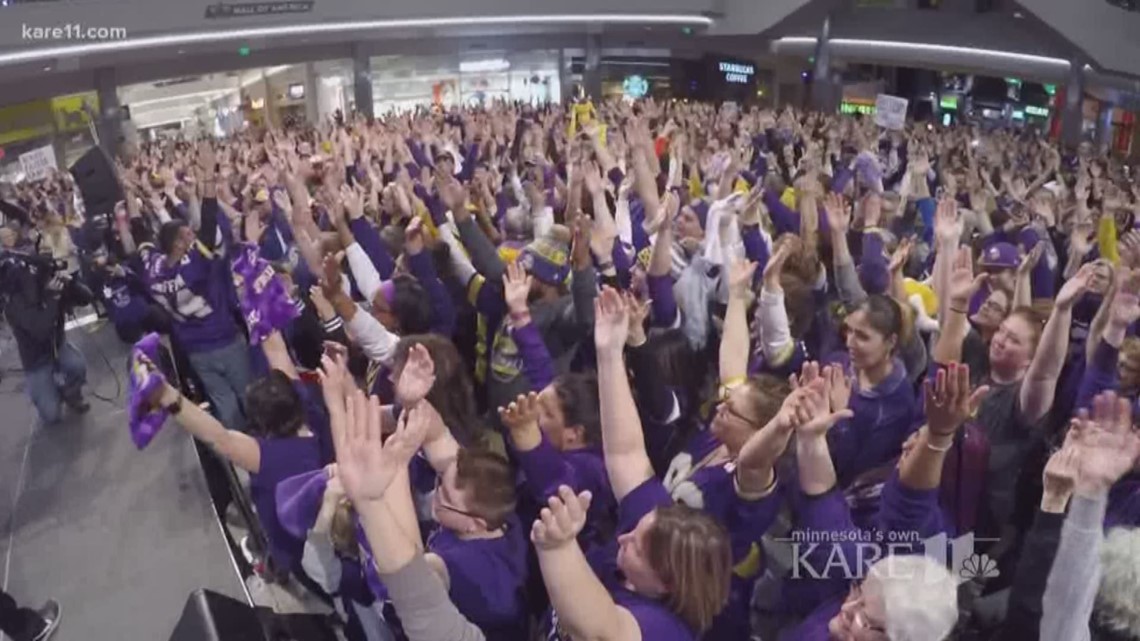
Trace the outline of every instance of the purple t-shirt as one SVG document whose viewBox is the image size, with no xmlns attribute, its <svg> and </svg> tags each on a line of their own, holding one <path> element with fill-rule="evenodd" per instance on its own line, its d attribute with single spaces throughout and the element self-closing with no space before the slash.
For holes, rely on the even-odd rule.
<svg viewBox="0 0 1140 641">
<path fill-rule="evenodd" d="M 287 437 L 283 438 L 257 438 L 260 451 L 260 470 L 250 478 L 250 493 L 260 521 L 269 542 L 271 556 L 283 568 L 293 571 L 300 571 L 304 540 L 290 535 L 281 525 L 276 510 L 276 485 L 283 480 L 321 467 L 320 444 L 315 437 Z"/>
<path fill-rule="evenodd" d="M 603 545 L 602 535 L 612 531 L 615 502 L 602 455 L 598 448 L 587 448 L 562 452 L 553 447 L 544 434 L 538 446 L 526 452 L 515 452 L 525 479 L 524 485 L 532 497 L 541 505 L 545 505 L 548 498 L 557 494 L 559 486 L 566 485 L 578 493 L 589 490 L 593 497 L 589 508 L 586 526 L 578 539 L 588 551 L 593 545 Z"/>
<path fill-rule="evenodd" d="M 445 560 L 450 580 L 450 598 L 460 612 L 483 631 L 488 639 L 501 639 L 505 641 L 526 641 L 526 612 L 523 594 L 527 572 L 528 539 L 517 517 L 513 515 L 508 520 L 505 534 L 500 538 L 463 540 L 450 530 L 442 528 L 430 537 L 427 548 Z"/>
<path fill-rule="evenodd" d="M 587 556 L 596 574 L 610 592 L 616 604 L 628 610 L 638 623 L 643 641 L 692 641 L 697 637 L 686 623 L 662 602 L 638 594 L 626 588 L 617 567 L 617 545 L 615 540 L 608 546 L 597 549 Z M 641 518 L 656 508 L 672 505 L 673 501 L 659 480 L 652 477 L 625 496 L 618 506 L 620 533 L 626 533 L 634 529 Z M 552 623 L 549 639 L 559 639 L 556 613 Z"/>
<path fill-rule="evenodd" d="M 238 331 L 230 310 L 232 287 L 227 261 L 197 241 L 177 265 L 169 266 L 164 255 L 147 244 L 139 249 L 145 268 L 143 277 L 153 297 L 172 315 L 174 335 L 188 352 L 206 352 L 228 345 L 237 337 Z"/>
</svg>

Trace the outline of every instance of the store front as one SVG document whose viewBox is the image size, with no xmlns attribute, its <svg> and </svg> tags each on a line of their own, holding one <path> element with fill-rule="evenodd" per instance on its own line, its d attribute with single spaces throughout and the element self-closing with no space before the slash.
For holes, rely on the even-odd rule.
<svg viewBox="0 0 1140 641">
<path fill-rule="evenodd" d="M 481 52 L 477 54 L 422 56 L 380 56 L 371 59 L 374 109 L 377 116 L 408 111 L 425 106 L 448 108 L 460 106 L 487 106 L 496 101 L 519 101 L 532 104 L 561 101 L 561 93 L 558 50 L 543 50 L 526 52 Z"/>
</svg>

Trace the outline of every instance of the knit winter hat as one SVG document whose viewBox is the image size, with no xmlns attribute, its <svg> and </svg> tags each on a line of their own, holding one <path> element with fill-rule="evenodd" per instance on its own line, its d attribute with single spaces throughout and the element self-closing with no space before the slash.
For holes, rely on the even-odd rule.
<svg viewBox="0 0 1140 641">
<path fill-rule="evenodd" d="M 528 244 L 521 253 L 519 259 L 521 265 L 535 278 L 544 283 L 558 287 L 565 282 L 569 274 L 569 257 L 571 234 L 569 229 L 562 225 L 555 224 L 541 237 Z"/>
</svg>

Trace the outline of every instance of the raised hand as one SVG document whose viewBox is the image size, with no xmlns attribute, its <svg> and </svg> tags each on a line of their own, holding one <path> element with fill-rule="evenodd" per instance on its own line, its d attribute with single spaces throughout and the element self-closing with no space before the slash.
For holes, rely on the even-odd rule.
<svg viewBox="0 0 1140 641">
<path fill-rule="evenodd" d="M 1122 326 L 1127 327 L 1140 320 L 1140 271 L 1119 267 L 1120 285 L 1112 302 L 1111 321 Z"/>
<path fill-rule="evenodd" d="M 853 388 L 853 379 L 847 376 L 843 368 L 838 365 L 831 365 L 824 368 L 820 376 L 829 382 L 829 405 L 832 412 L 848 409 Z"/>
<path fill-rule="evenodd" d="M 404 248 L 406 253 L 410 256 L 418 255 L 424 250 L 425 244 L 425 237 L 422 218 L 417 216 L 412 218 L 405 229 L 405 239 Z"/>
<path fill-rule="evenodd" d="M 582 171 L 584 183 L 587 190 L 592 196 L 598 196 L 602 191 L 602 179 L 599 167 L 595 162 L 591 161 L 582 165 Z"/>
<path fill-rule="evenodd" d="M 948 289 L 948 296 L 950 304 L 959 309 L 963 309 L 968 305 L 971 298 L 988 280 L 988 274 L 983 273 L 973 276 L 973 260 L 970 248 L 961 246 L 957 251 L 952 268 Z"/>
<path fill-rule="evenodd" d="M 347 215 L 349 220 L 356 220 L 363 217 L 364 213 L 364 203 L 362 195 L 358 188 L 351 187 L 346 184 L 340 187 L 339 194 L 340 200 Z"/>
<path fill-rule="evenodd" d="M 538 406 L 538 396 L 534 391 L 527 394 L 521 394 L 507 406 L 498 408 L 498 413 L 503 425 L 513 432 L 524 431 L 538 428 L 539 411 Z"/>
<path fill-rule="evenodd" d="M 338 475 L 349 499 L 357 506 L 382 499 L 384 493 L 400 470 L 385 459 L 381 439 L 381 409 L 376 397 L 365 398 L 363 392 L 357 390 L 345 399 L 343 418 L 339 419 L 330 412 L 330 421 L 338 466 Z"/>
<path fill-rule="evenodd" d="M 1093 401 L 1091 416 L 1089 410 L 1081 409 L 1076 420 L 1079 430 L 1080 472 L 1076 485 L 1077 492 L 1083 495 L 1095 497 L 1103 494 L 1134 466 L 1140 454 L 1140 436 L 1132 426 L 1131 403 L 1129 399 L 1119 397 L 1112 391 L 1099 394 Z"/>
<path fill-rule="evenodd" d="M 758 265 L 754 262 L 742 259 L 733 261 L 729 267 L 728 279 L 730 296 L 747 301 L 752 292 L 753 278 Z"/>
<path fill-rule="evenodd" d="M 797 407 L 802 403 L 806 391 L 802 388 L 793 391 L 785 398 L 778 413 L 761 429 L 752 434 L 741 449 L 737 459 L 739 468 L 770 470 L 785 451 L 798 423 Z M 762 490 L 764 487 L 757 487 L 753 490 Z"/>
<path fill-rule="evenodd" d="M 846 235 L 850 227 L 852 215 L 850 209 L 842 196 L 833 192 L 827 195 L 824 199 L 824 205 L 827 215 L 827 220 L 834 235 Z"/>
<path fill-rule="evenodd" d="M 645 325 L 645 321 L 651 310 L 651 300 L 639 300 L 632 291 L 623 291 L 626 306 L 629 311 L 629 332 L 627 338 L 627 345 L 635 347 L 644 344 L 647 339 Z"/>
<path fill-rule="evenodd" d="M 310 299 L 320 318 L 324 321 L 330 320 L 337 315 L 335 309 L 325 296 L 321 287 L 317 285 L 312 285 L 309 292 Z"/>
<path fill-rule="evenodd" d="M 621 351 L 627 339 L 629 320 L 629 311 L 624 300 L 618 291 L 610 287 L 604 287 L 595 300 L 595 330 L 594 335 L 596 348 L 599 353 L 606 352 Z"/>
<path fill-rule="evenodd" d="M 388 437 L 383 446 L 383 455 L 385 464 L 390 465 L 396 469 L 406 469 L 412 458 L 419 450 L 427 438 L 437 427 L 438 413 L 427 403 L 422 403 L 403 411 L 397 423 L 395 432 Z"/>
<path fill-rule="evenodd" d="M 893 274 L 897 274 L 902 272 L 910 257 L 914 244 L 913 238 L 907 237 L 900 242 L 892 254 L 889 263 L 889 271 Z"/>
<path fill-rule="evenodd" d="M 513 262 L 508 265 L 503 277 L 504 291 L 504 297 L 510 314 L 522 316 L 529 313 L 528 299 L 532 284 L 532 278 L 518 262 Z"/>
<path fill-rule="evenodd" d="M 435 366 L 429 351 L 424 345 L 416 343 L 410 347 L 396 385 L 395 394 L 397 402 L 403 407 L 407 408 L 415 405 L 425 398 L 434 385 L 436 379 Z"/>
<path fill-rule="evenodd" d="M 924 395 L 928 429 L 934 435 L 941 437 L 951 437 L 964 422 L 972 416 L 989 390 L 987 385 L 971 390 L 968 365 L 952 362 L 944 369 L 940 369 L 936 374 L 933 382 L 929 378 L 924 381 Z"/>
<path fill-rule="evenodd" d="M 286 190 L 278 189 L 273 192 L 273 201 L 286 217 L 291 217 L 293 209 L 291 200 Z"/>
<path fill-rule="evenodd" d="M 819 363 L 815 361 L 806 361 L 803 364 L 799 375 L 791 374 L 789 378 L 789 383 L 793 390 L 808 386 L 817 379 L 820 378 L 821 370 Z"/>
<path fill-rule="evenodd" d="M 326 294 L 330 299 L 334 297 L 336 293 L 341 291 L 342 281 L 341 261 L 343 258 L 343 251 L 336 254 L 329 254 L 324 257 L 322 265 L 323 276 L 321 282 Z"/>
<path fill-rule="evenodd" d="M 957 245 L 962 232 L 962 225 L 956 201 L 952 198 L 946 197 L 939 200 L 936 211 L 934 230 L 937 241 L 941 246 Z"/>
<path fill-rule="evenodd" d="M 1025 275 L 1029 273 L 1035 268 L 1044 252 L 1045 246 L 1045 241 L 1040 241 L 1035 245 L 1031 251 L 1022 258 L 1018 266 L 1017 271 L 1018 275 Z"/>
<path fill-rule="evenodd" d="M 756 225 L 760 223 L 762 218 L 767 214 L 767 209 L 763 201 L 764 190 L 762 184 L 758 182 L 758 184 L 751 189 L 741 211 L 739 218 L 741 225 Z"/>
<path fill-rule="evenodd" d="M 1095 274 L 1095 266 L 1092 264 L 1084 264 L 1077 273 L 1077 274 L 1064 283 L 1057 295 L 1055 299 L 1055 309 L 1071 309 L 1080 297 L 1089 290 L 1091 280 Z"/>
<path fill-rule="evenodd" d="M 798 389 L 802 395 L 796 409 L 796 432 L 803 438 L 808 439 L 825 437 L 828 431 L 840 421 L 850 418 L 854 415 L 851 410 L 845 409 L 834 412 L 830 411 L 830 381 L 822 377 L 816 379 L 809 384 Z"/>
<path fill-rule="evenodd" d="M 780 280 L 785 263 L 792 253 L 792 247 L 790 243 L 781 243 L 770 257 L 764 269 L 762 277 L 763 288 L 770 292 L 778 292 L 782 291 Z"/>
<path fill-rule="evenodd" d="M 592 497 L 588 490 L 576 495 L 570 487 L 564 485 L 559 487 L 558 496 L 551 496 L 548 500 L 548 507 L 543 508 L 532 528 L 531 540 L 538 550 L 550 551 L 567 545 L 576 544 L 576 538 L 585 525 L 587 514 Z"/>
</svg>

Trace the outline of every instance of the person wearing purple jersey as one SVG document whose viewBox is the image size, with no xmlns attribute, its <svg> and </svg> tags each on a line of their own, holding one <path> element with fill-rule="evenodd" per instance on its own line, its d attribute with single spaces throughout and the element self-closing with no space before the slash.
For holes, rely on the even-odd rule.
<svg viewBox="0 0 1140 641">
<path fill-rule="evenodd" d="M 248 348 L 234 318 L 232 309 L 233 289 L 226 252 L 226 241 L 219 225 L 219 209 L 216 197 L 205 197 L 202 203 L 202 222 L 197 234 L 185 221 L 175 220 L 164 223 L 159 232 L 159 247 L 144 244 L 138 249 L 144 265 L 143 277 L 153 298 L 161 304 L 171 316 L 173 336 L 181 345 L 204 386 L 214 410 L 222 423 L 232 429 L 240 429 L 246 424 L 241 399 L 250 380 Z M 210 144 L 201 144 L 199 148 L 199 165 L 206 178 L 203 184 L 204 193 L 210 194 L 214 186 L 215 158 Z"/>
</svg>

